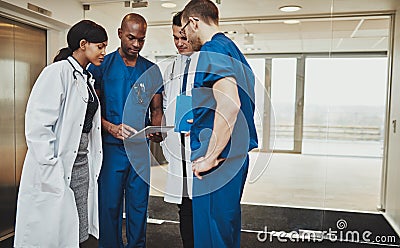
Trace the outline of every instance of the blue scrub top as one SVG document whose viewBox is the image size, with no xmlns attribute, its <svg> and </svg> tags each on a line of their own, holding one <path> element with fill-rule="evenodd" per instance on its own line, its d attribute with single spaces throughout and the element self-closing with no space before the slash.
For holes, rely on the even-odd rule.
<svg viewBox="0 0 400 248">
<path fill-rule="evenodd" d="M 126 66 L 117 49 L 116 51 L 105 56 L 104 60 L 100 66 L 90 65 L 88 69 L 93 75 L 95 82 L 95 89 L 100 90 L 101 94 L 100 98 L 102 115 L 105 119 L 117 125 L 123 122 L 138 130 L 139 130 L 150 124 L 149 113 L 149 104 L 154 94 L 161 94 L 163 90 L 163 86 L 162 75 L 157 65 L 139 55 L 135 67 Z M 103 132 L 103 142 L 118 144 L 123 144 L 123 141 L 115 138 L 107 132 Z"/>
<path fill-rule="evenodd" d="M 233 131 L 231 138 L 229 142 L 219 157 L 225 158 L 241 156 L 247 153 L 258 146 L 257 134 L 254 122 L 255 96 L 254 90 L 255 82 L 255 76 L 244 56 L 233 42 L 222 33 L 217 33 L 207 42 L 201 48 L 194 81 L 194 89 L 192 93 L 193 112 L 194 122 L 191 128 L 190 136 L 191 140 L 191 159 L 192 161 L 206 154 L 213 126 L 216 104 L 215 99 L 212 93 L 212 88 L 215 82 L 226 77 L 232 77 L 236 79 L 241 106 Z"/>
</svg>

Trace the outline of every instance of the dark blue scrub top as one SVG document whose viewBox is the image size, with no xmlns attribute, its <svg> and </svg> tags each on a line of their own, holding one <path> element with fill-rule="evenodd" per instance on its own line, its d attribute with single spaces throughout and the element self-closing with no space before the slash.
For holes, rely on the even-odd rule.
<svg viewBox="0 0 400 248">
<path fill-rule="evenodd" d="M 104 60 L 100 66 L 90 65 L 88 70 L 92 73 L 95 80 L 95 89 L 102 91 L 100 96 L 102 116 L 107 120 L 114 124 L 122 124 L 124 114 L 124 123 L 129 125 L 138 130 L 139 130 L 150 124 L 149 113 L 149 104 L 154 94 L 162 94 L 163 88 L 162 75 L 157 65 L 143 57 L 139 55 L 135 67 L 126 66 L 118 50 L 105 56 Z M 123 141 L 115 138 L 107 132 L 103 132 L 103 142 L 119 144 L 123 144 Z"/>
<path fill-rule="evenodd" d="M 194 122 L 191 128 L 190 136 L 191 140 L 191 160 L 194 160 L 206 154 L 213 127 L 213 123 L 216 105 L 215 99 L 212 93 L 212 88 L 215 82 L 226 77 L 232 77 L 236 79 L 238 87 L 238 91 L 241 105 L 237 120 L 234 127 L 233 133 L 229 142 L 219 157 L 227 158 L 244 155 L 254 148 L 258 146 L 256 130 L 254 122 L 255 96 L 254 90 L 255 82 L 255 76 L 244 56 L 233 42 L 222 33 L 217 33 L 212 37 L 211 41 L 205 43 L 201 48 L 194 81 L 194 89 L 192 94 Z"/>
</svg>

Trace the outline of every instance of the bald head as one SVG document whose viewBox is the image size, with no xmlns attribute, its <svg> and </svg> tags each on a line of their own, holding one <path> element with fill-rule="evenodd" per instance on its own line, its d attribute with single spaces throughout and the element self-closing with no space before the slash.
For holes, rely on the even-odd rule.
<svg viewBox="0 0 400 248">
<path fill-rule="evenodd" d="M 146 33 L 147 27 L 147 23 L 143 16 L 135 13 L 130 13 L 125 16 L 121 22 L 121 26 L 118 30 L 118 35 L 121 41 L 121 46 L 120 52 L 123 57 L 135 61 L 139 53 L 143 47 L 145 40 Z"/>
<path fill-rule="evenodd" d="M 138 24 L 142 26 L 147 27 L 147 23 L 143 16 L 140 15 L 136 13 L 128 13 L 122 20 L 121 25 L 121 29 L 124 29 L 127 25 L 132 24 Z"/>
</svg>

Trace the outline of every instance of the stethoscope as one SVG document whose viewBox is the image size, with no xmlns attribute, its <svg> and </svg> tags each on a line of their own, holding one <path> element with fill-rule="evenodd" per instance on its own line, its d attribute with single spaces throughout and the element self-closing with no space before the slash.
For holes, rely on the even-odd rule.
<svg viewBox="0 0 400 248">
<path fill-rule="evenodd" d="M 174 79 L 174 72 L 176 60 L 175 58 L 172 65 L 172 71 L 171 69 L 170 77 L 169 77 L 171 81 Z"/>
<path fill-rule="evenodd" d="M 87 82 L 86 86 L 88 91 L 90 95 L 88 99 L 85 98 L 82 93 L 78 84 L 77 76 L 76 74 L 77 72 L 80 77 L 84 78 L 83 74 L 78 70 L 75 67 L 69 59 L 67 59 L 67 60 L 73 69 L 73 73 L 74 83 L 76 84 L 78 91 L 81 96 L 82 100 L 86 103 L 90 102 L 94 102 L 94 98 L 95 99 L 91 89 L 89 89 L 89 86 Z M 90 73 L 87 80 L 89 81 L 91 77 Z"/>
<path fill-rule="evenodd" d="M 175 66 L 177 59 L 174 59 L 172 66 L 171 72 L 169 76 L 170 81 L 174 80 L 175 78 L 174 74 L 175 68 Z M 180 74 L 181 75 L 178 75 L 179 80 L 184 74 Z M 187 60 L 191 61 L 191 58 L 189 57 L 188 56 Z M 182 92 L 182 89 L 179 91 Z"/>
</svg>

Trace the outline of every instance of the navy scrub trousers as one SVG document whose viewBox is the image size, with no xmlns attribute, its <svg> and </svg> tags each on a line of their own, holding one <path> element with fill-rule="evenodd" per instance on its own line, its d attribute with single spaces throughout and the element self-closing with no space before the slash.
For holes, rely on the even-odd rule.
<svg viewBox="0 0 400 248">
<path fill-rule="evenodd" d="M 122 236 L 123 190 L 124 181 L 126 190 L 125 194 L 126 226 L 130 233 L 126 233 L 128 244 L 127 248 L 132 247 L 145 247 L 147 211 L 149 190 L 149 186 L 136 172 L 133 168 L 127 156 L 123 145 L 103 143 L 104 158 L 102 167 L 99 178 L 99 208 L 100 220 L 107 223 L 100 223 L 100 227 L 109 227 L 105 229 L 100 228 L 99 248 L 123 248 Z M 118 243 L 118 247 L 114 246 Z"/>
<path fill-rule="evenodd" d="M 208 194 L 204 194 L 200 196 L 196 196 L 197 187 L 201 191 L 213 184 L 212 182 L 207 182 L 207 180 L 213 180 L 215 181 L 213 177 L 209 178 L 204 177 L 200 180 L 194 176 L 193 187 L 193 198 L 192 202 L 193 214 L 194 238 L 194 247 L 199 248 L 240 248 L 241 222 L 241 213 L 240 202 L 248 170 L 249 161 L 248 156 L 246 158 L 240 157 L 232 159 L 227 159 L 224 163 L 225 168 L 237 167 L 239 162 L 243 164 L 235 176 L 226 184 L 217 190 Z"/>
</svg>

